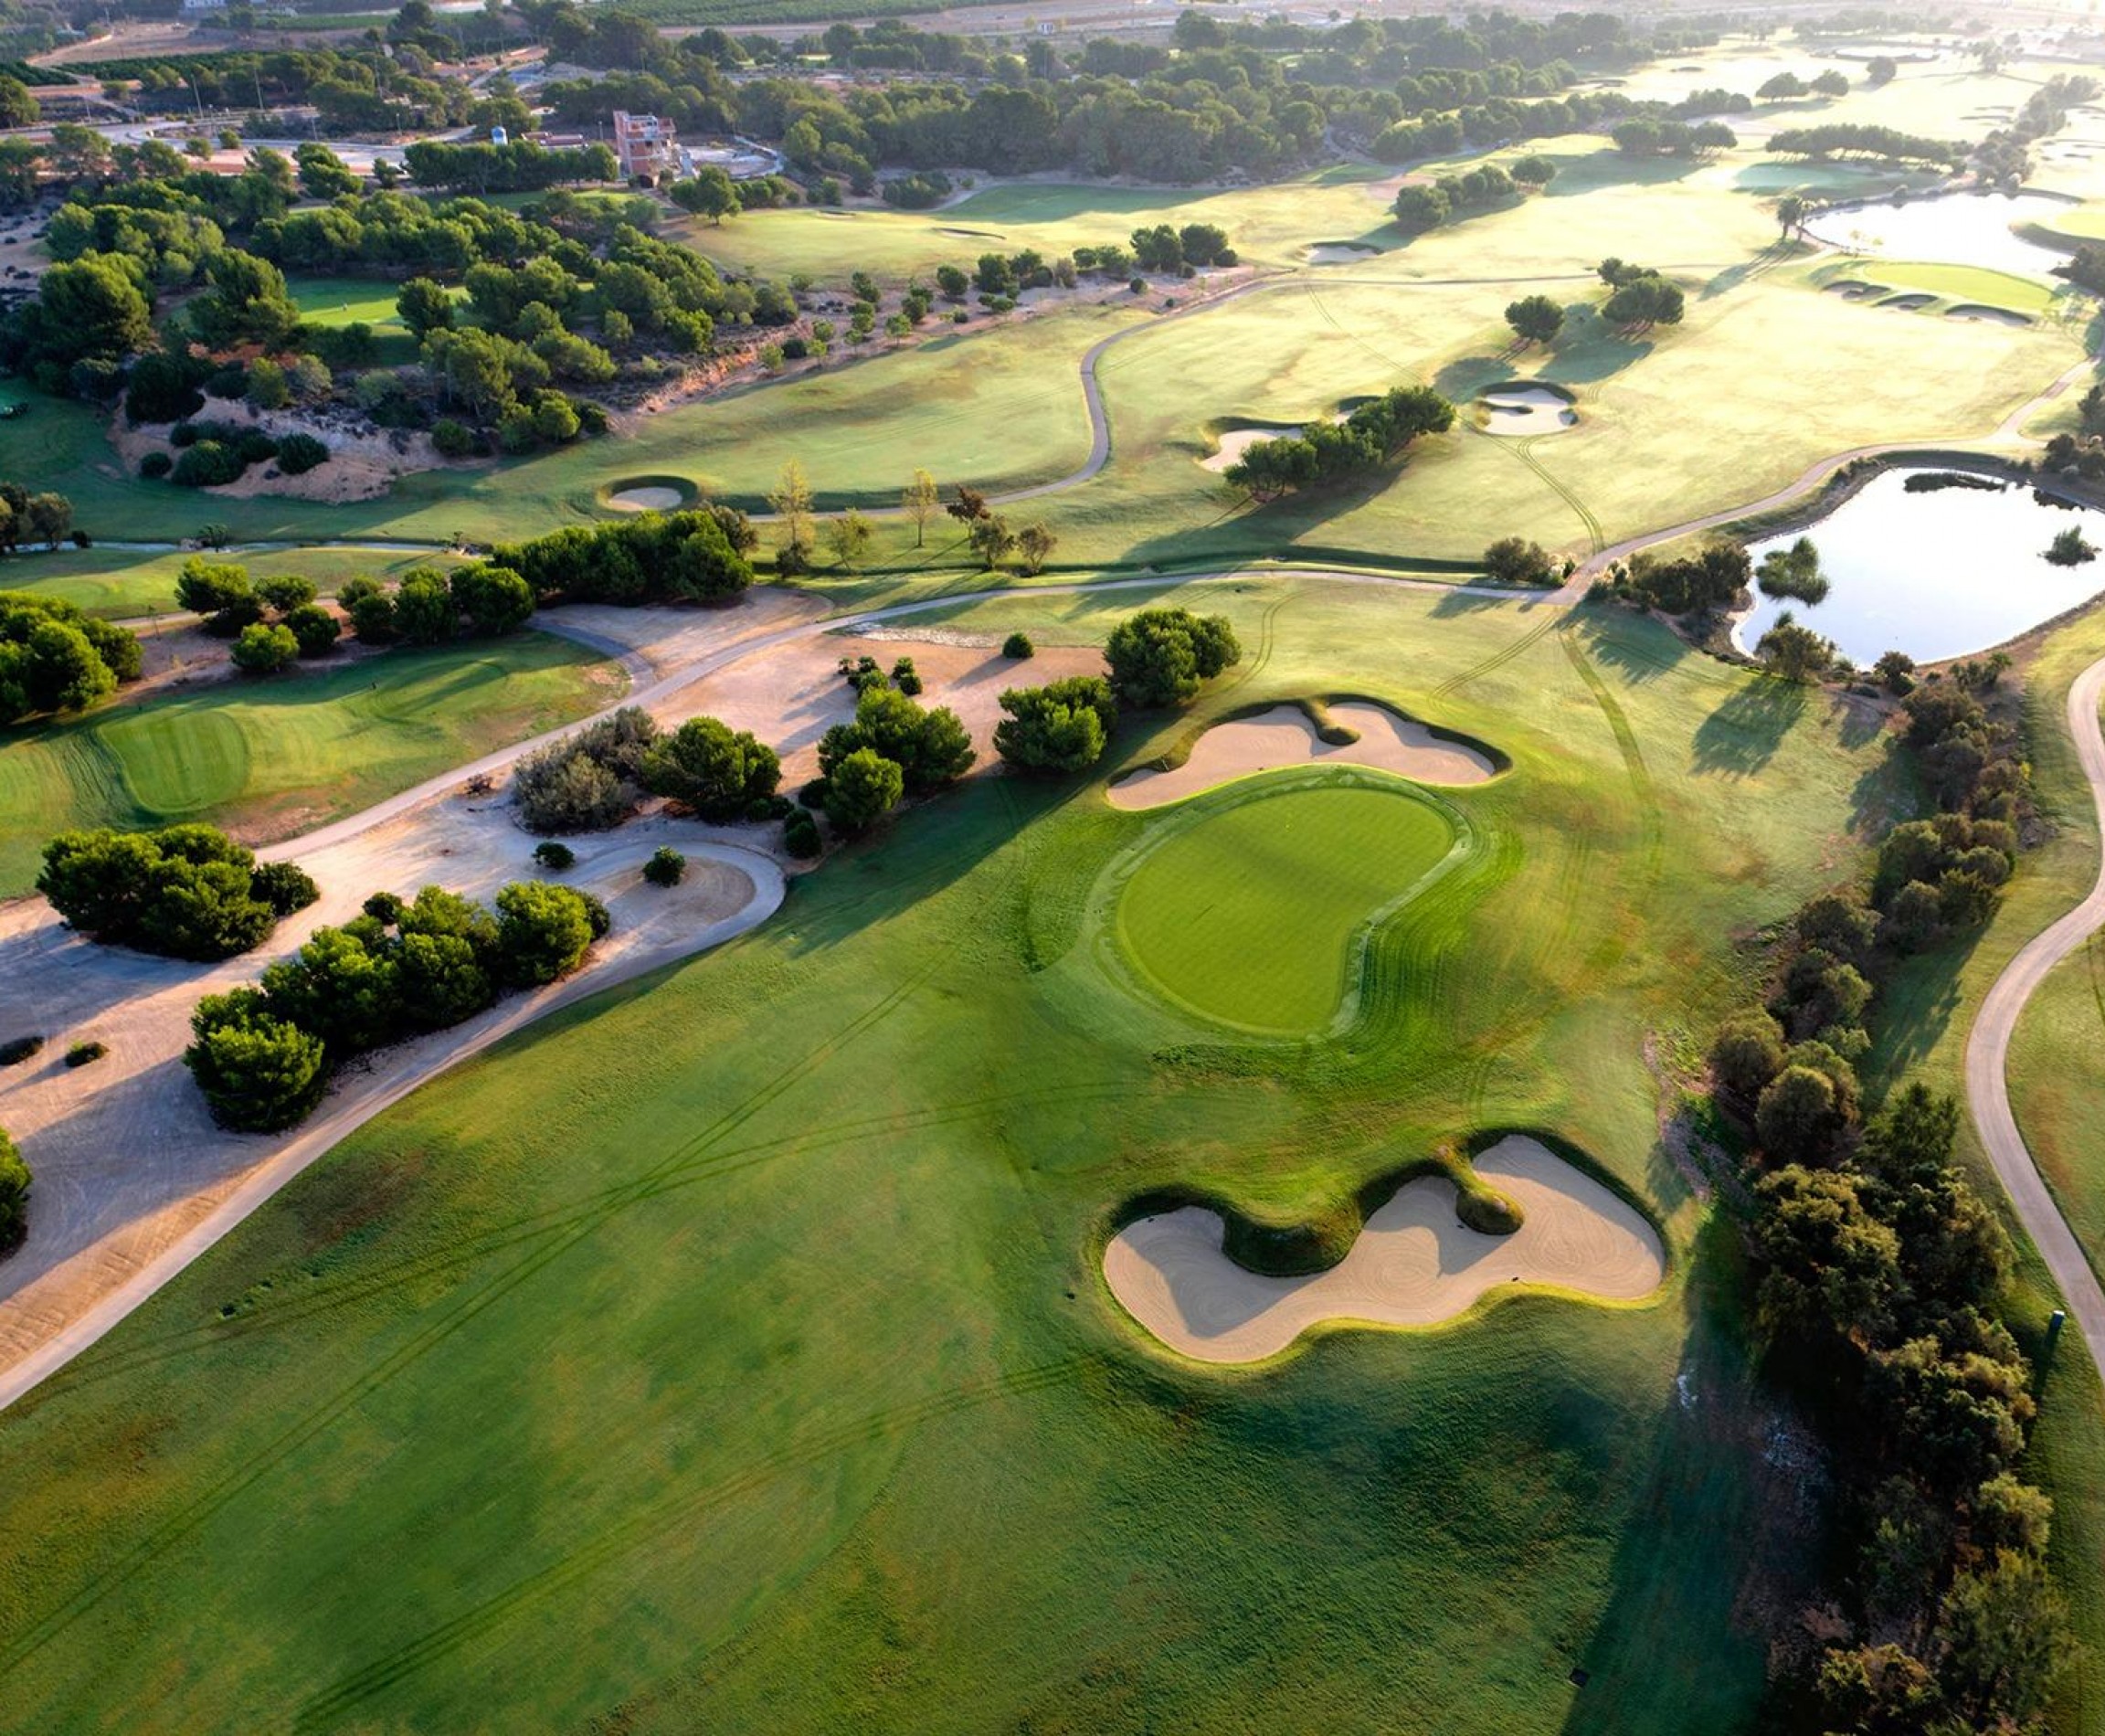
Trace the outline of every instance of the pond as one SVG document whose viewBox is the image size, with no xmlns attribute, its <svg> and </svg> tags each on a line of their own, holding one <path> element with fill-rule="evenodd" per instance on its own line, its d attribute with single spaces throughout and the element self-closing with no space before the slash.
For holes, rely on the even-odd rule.
<svg viewBox="0 0 2105 1736">
<path fill-rule="evenodd" d="M 2105 590 L 2105 559 L 2073 566 L 2053 566 L 2043 556 L 2057 534 L 2074 524 L 2095 545 L 2105 549 L 2105 512 L 2038 504 L 2030 487 L 2014 482 L 1999 488 L 1952 487 L 1909 493 L 1906 478 L 1926 471 L 1888 471 L 1809 529 L 1749 545 L 1754 561 L 1807 534 L 1816 543 L 1831 589 L 1818 606 L 1764 597 L 1756 589 L 1754 609 L 1733 628 L 1733 642 L 1750 653 L 1779 614 L 1788 608 L 1799 621 L 1834 640 L 1843 655 L 1866 667 L 1889 649 L 1926 662 L 1974 653 L 2015 637 Z"/>
<path fill-rule="evenodd" d="M 1970 193 L 1872 202 L 1827 209 L 1806 225 L 1807 234 L 1832 246 L 1894 259 L 1966 265 L 2042 277 L 2068 255 L 2022 238 L 2013 231 L 2013 225 L 2051 221 L 2075 208 L 2072 201 L 2037 193 L 1979 195 Z"/>
</svg>

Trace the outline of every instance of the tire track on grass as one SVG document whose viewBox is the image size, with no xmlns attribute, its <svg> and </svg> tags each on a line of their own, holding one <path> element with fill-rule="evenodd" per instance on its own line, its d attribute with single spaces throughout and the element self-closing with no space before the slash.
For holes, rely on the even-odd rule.
<svg viewBox="0 0 2105 1736">
<path fill-rule="evenodd" d="M 690 1159 L 755 1117 L 893 1012 L 948 958 L 947 947 L 873 1004 L 638 1178 L 575 1223 L 555 1243 L 534 1251 L 402 1344 L 261 1448 L 257 1455 L 180 1508 L 38 1622 L 14 1636 L 0 1653 L 0 1679 L 4 1679 L 84 1615 L 360 1403 L 627 1208 L 676 1164 Z"/>
<path fill-rule="evenodd" d="M 1562 650 L 1604 715 L 1615 741 L 1639 809 L 1642 841 L 1641 873 L 1645 894 L 1655 887 L 1663 868 L 1664 831 L 1663 811 L 1655 783 L 1644 758 L 1641 746 L 1623 708 L 1569 629 L 1570 617 L 1565 618 L 1558 638 Z M 1613 929 L 1604 936 L 1587 958 L 1586 974 L 1594 978 L 1613 968 L 1629 949 L 1628 933 Z"/>
<path fill-rule="evenodd" d="M 1510 443 L 1512 453 L 1570 507 L 1581 522 L 1590 540 L 1590 556 L 1598 554 L 1605 545 L 1605 535 L 1600 521 L 1574 491 L 1558 480 L 1534 453 L 1535 439 L 1527 439 Z"/>
<path fill-rule="evenodd" d="M 324 1731 L 340 1728 L 355 1709 L 410 1677 L 447 1658 L 513 1616 L 633 1551 L 686 1527 L 777 1477 L 990 1403 L 1028 1397 L 1061 1385 L 1102 1362 L 1100 1356 L 1086 1353 L 965 1384 L 820 1430 L 764 1456 L 742 1470 L 696 1490 L 679 1492 L 645 1506 L 560 1558 L 344 1678 L 302 1704 L 291 1725 L 296 1731 Z"/>
<path fill-rule="evenodd" d="M 1433 698 L 1446 698 L 1485 675 L 1494 672 L 1525 652 L 1558 626 L 1560 617 L 1551 612 L 1542 621 L 1486 658 L 1450 677 L 1433 690 Z"/>
</svg>

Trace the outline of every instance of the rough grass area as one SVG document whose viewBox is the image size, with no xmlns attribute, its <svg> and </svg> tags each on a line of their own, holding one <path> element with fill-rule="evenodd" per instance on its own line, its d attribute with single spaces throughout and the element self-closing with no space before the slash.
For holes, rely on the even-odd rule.
<svg viewBox="0 0 2105 1736">
<path fill-rule="evenodd" d="M 1780 916 L 1848 859 L 1858 829 L 1901 799 L 1881 745 L 1814 701 L 1697 658 L 1645 622 L 1276 580 L 1164 593 L 1232 618 L 1250 655 L 1199 710 L 1348 690 L 1502 743 L 1514 769 L 1467 797 L 1486 842 L 1484 897 L 1417 903 L 1374 931 L 1361 1020 L 1341 1043 L 1252 1045 L 1133 992 L 1092 944 L 1090 889 L 1160 818 L 1110 810 L 1097 789 L 993 778 L 922 808 L 800 884 L 778 920 L 725 950 L 563 1015 L 428 1088 L 359 1133 L 32 1400 L 0 1415 L 0 1453 L 28 1466 L 0 1541 L 0 1684 L 15 1718 L 39 1730 L 504 1726 L 984 1731 L 987 1728 L 1672 1732 L 1737 1728 L 1761 1686 L 1763 1652 L 1734 1608 L 1792 1594 L 1803 1497 L 1762 1462 L 1772 1430 L 1721 1299 L 1731 1265 L 1657 1138 L 1645 1032 L 1708 1017 L 1738 991 L 1734 932 Z M 1105 1213 L 1154 1186 L 1210 1187 L 1279 1220 L 1306 1219 L 1377 1175 L 1499 1124 L 1561 1129 L 1653 1206 L 1675 1247 L 1676 1275 L 1655 1305 L 1627 1311 L 1527 1298 L 1434 1332 L 1334 1334 L 1259 1376 L 1178 1366 L 1123 1319 L 1094 1265 Z M 1004 599 L 947 624 L 1095 641 L 1139 597 Z M 1161 750 L 1192 717 L 1128 723 L 1102 773 Z"/>
<path fill-rule="evenodd" d="M 378 658 L 256 682 L 235 681 L 111 706 L 74 720 L 0 732 L 0 897 L 29 890 L 44 841 L 67 827 L 104 825 L 136 829 L 190 820 L 219 822 L 253 842 L 310 830 L 494 748 L 588 714 L 616 698 L 623 679 L 618 667 L 573 643 L 527 632 L 502 640 L 428 651 L 398 650 Z"/>
<path fill-rule="evenodd" d="M 1118 899 L 1117 935 L 1144 979 L 1175 1003 L 1226 1023 L 1277 1035 L 1313 1035 L 1328 1028 L 1356 985 L 1361 937 L 1370 922 L 1391 910 L 1446 856 L 1456 834 L 1443 807 L 1402 786 L 1291 773 L 1199 799 L 1162 823 Z"/>
</svg>

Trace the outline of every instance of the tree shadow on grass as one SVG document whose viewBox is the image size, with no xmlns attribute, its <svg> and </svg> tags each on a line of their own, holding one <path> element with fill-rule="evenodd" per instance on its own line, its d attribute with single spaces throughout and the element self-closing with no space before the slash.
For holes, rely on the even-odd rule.
<svg viewBox="0 0 2105 1736">
<path fill-rule="evenodd" d="M 1555 1666 L 1574 1665 L 1587 1673 L 1584 1688 L 1568 1688 L 1551 1676 L 1543 1690 L 1570 1696 L 1561 1736 L 1643 1730 L 1743 1729 L 1763 1687 L 1765 1638 L 1747 1615 L 1800 1608 L 1815 1583 L 1825 1516 L 1823 1486 L 1792 1449 L 1800 1435 L 1757 1378 L 1741 1323 L 1744 1271 L 1731 1215 L 1713 1213 L 1688 1251 L 1687 1287 L 1680 1303 L 1687 1323 L 1679 1370 L 1663 1388 L 1649 1429 L 1648 1457 L 1622 1514 L 1602 1516 L 1618 1535 L 1605 1597 L 1594 1627 Z"/>
<path fill-rule="evenodd" d="M 1779 244 L 1772 244 L 1751 258 L 1721 270 L 1707 281 L 1698 292 L 1699 299 L 1708 300 L 1729 292 L 1737 288 L 1781 257 Z"/>
<path fill-rule="evenodd" d="M 1880 989 L 1876 1010 L 1877 1043 L 1862 1071 L 1867 1085 L 1897 1080 L 1924 1062 L 1942 1041 L 1962 1004 L 1960 979 L 1979 936 L 1972 935 L 1906 960 Z"/>
<path fill-rule="evenodd" d="M 1567 309 L 1566 329 L 1550 363 L 1540 371 L 1543 380 L 1564 385 L 1585 385 L 1610 378 L 1647 357 L 1655 346 L 1650 337 L 1627 337 L 1601 320 L 1591 304 L 1578 304 Z"/>
<path fill-rule="evenodd" d="M 1704 719 L 1695 734 L 1691 770 L 1698 776 L 1750 777 L 1762 769 L 1775 755 L 1784 736 L 1804 714 L 1808 691 L 1801 684 L 1763 677 L 1733 693 Z"/>
<path fill-rule="evenodd" d="M 1577 619 L 1576 630 L 1584 636 L 1585 649 L 1599 665 L 1617 671 L 1628 685 L 1646 683 L 1678 670 L 1692 654 L 1691 648 L 1674 632 L 1655 621 L 1611 605 L 1586 609 Z"/>
</svg>

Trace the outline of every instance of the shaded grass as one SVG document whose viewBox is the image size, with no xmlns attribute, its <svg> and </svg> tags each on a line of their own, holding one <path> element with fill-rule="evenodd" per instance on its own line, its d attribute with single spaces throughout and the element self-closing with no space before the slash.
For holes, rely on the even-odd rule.
<svg viewBox="0 0 2105 1736">
<path fill-rule="evenodd" d="M 194 819 L 225 825 L 252 842 L 310 830 L 493 748 L 587 714 L 610 701 L 623 680 L 618 668 L 580 647 L 547 635 L 525 632 L 505 640 L 433 650 L 397 650 L 379 658 L 257 682 L 229 682 L 107 707 L 78 719 L 0 733 L 0 897 L 28 891 L 44 841 L 68 827 L 105 825 L 132 830 Z"/>
</svg>

